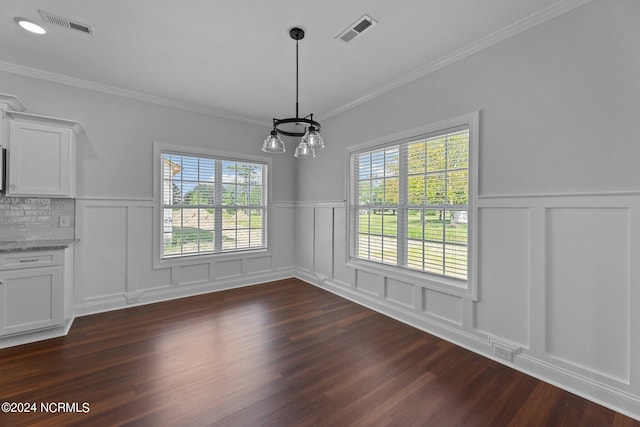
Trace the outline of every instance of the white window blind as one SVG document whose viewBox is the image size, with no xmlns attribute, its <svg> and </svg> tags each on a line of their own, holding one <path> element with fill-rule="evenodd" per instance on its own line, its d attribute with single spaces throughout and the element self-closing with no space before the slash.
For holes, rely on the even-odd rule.
<svg viewBox="0 0 640 427">
<path fill-rule="evenodd" d="M 469 126 L 462 126 L 404 141 L 392 143 L 352 153 L 350 171 L 350 220 L 351 224 L 350 249 L 352 258 L 385 264 L 466 280 L 468 267 L 469 167 Z"/>
<path fill-rule="evenodd" d="M 267 182 L 267 165 L 262 163 L 170 152 L 161 152 L 162 170 L 162 205 L 163 209 L 162 244 L 162 258 L 257 249 L 266 248 Z"/>
</svg>

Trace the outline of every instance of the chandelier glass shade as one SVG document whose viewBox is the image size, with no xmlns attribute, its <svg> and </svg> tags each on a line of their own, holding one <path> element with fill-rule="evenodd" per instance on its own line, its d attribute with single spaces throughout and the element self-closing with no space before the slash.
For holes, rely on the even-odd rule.
<svg viewBox="0 0 640 427">
<path fill-rule="evenodd" d="M 311 148 L 309 144 L 303 141 L 301 141 L 297 147 L 294 153 L 294 157 L 299 158 L 312 158 L 316 157 L 315 150 Z"/>
<path fill-rule="evenodd" d="M 274 129 L 270 134 L 264 141 L 262 149 L 263 152 L 276 153 L 283 153 L 286 151 L 284 143 L 278 134 Z"/>
<path fill-rule="evenodd" d="M 303 117 L 299 117 L 298 86 L 299 86 L 298 71 L 299 67 L 298 52 L 298 41 L 304 38 L 305 33 L 302 29 L 295 27 L 289 31 L 290 37 L 296 41 L 296 113 L 295 117 L 281 119 L 273 118 L 273 128 L 269 136 L 263 141 L 262 151 L 269 153 L 282 153 L 286 152 L 285 145 L 280 136 L 281 135 L 296 137 L 302 137 L 294 153 L 294 157 L 299 158 L 312 158 L 316 156 L 315 150 L 324 148 L 324 143 L 322 138 L 319 133 L 322 125 L 313 119 L 313 113 Z M 286 124 L 304 125 L 306 129 L 302 132 L 296 131 L 285 127 Z"/>
<path fill-rule="evenodd" d="M 317 129 L 312 125 L 308 129 L 303 137 L 302 142 L 306 142 L 312 149 L 324 149 L 324 144 L 323 139 L 320 135 Z"/>
</svg>

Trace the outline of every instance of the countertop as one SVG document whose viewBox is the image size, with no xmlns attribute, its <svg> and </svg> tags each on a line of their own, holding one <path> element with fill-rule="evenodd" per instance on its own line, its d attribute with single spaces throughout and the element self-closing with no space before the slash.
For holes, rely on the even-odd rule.
<svg viewBox="0 0 640 427">
<path fill-rule="evenodd" d="M 15 241 L 0 241 L 0 252 L 10 252 L 27 251 L 46 250 L 63 249 L 79 241 L 76 239 L 58 239 L 56 240 L 37 240 Z"/>
</svg>

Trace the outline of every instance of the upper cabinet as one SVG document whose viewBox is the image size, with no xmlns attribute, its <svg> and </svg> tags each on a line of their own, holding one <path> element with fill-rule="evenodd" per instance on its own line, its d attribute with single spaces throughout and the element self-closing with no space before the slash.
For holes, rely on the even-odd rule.
<svg viewBox="0 0 640 427">
<path fill-rule="evenodd" d="M 4 94 L 0 94 L 0 149 L 7 148 L 7 143 L 9 135 L 9 129 L 8 120 L 5 119 L 7 111 L 16 111 L 20 112 L 25 110 L 24 104 L 16 97 L 12 95 Z"/>
<path fill-rule="evenodd" d="M 31 114 L 15 111 L 5 111 L 9 127 L 8 138 L 8 150 L 6 195 L 21 197 L 35 197 L 40 196 L 74 198 L 76 193 L 76 135 L 80 129 L 79 123 L 69 120 Z"/>
</svg>

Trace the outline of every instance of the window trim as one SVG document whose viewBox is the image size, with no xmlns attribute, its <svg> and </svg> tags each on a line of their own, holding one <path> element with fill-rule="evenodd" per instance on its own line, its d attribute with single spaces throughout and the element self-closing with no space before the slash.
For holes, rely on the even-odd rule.
<svg viewBox="0 0 640 427">
<path fill-rule="evenodd" d="M 229 259 L 249 258 L 258 255 L 262 256 L 270 254 L 269 249 L 270 224 L 272 189 L 272 157 L 243 154 L 188 146 L 153 142 L 153 206 L 154 210 L 152 227 L 153 233 L 153 269 L 159 269 L 174 266 L 199 264 L 209 262 L 214 259 L 218 261 Z M 267 164 L 267 189 L 266 212 L 267 217 L 265 229 L 265 248 L 260 248 L 212 253 L 194 254 L 162 258 L 162 236 L 163 230 L 162 225 L 163 215 L 162 192 L 162 177 L 161 156 L 163 152 L 171 152 L 182 155 L 204 156 L 236 161 L 257 162 Z"/>
<path fill-rule="evenodd" d="M 478 185 L 479 121 L 480 111 L 470 113 L 432 123 L 374 139 L 346 147 L 345 151 L 346 171 L 345 181 L 346 205 L 345 211 L 347 230 L 345 242 L 345 262 L 348 267 L 380 275 L 386 278 L 391 278 L 449 294 L 464 297 L 469 297 L 473 300 L 477 300 L 478 237 Z M 359 152 L 373 150 L 391 145 L 401 144 L 424 136 L 467 125 L 469 132 L 469 159 L 468 246 L 467 280 L 456 279 L 427 272 L 414 271 L 400 267 L 355 258 L 351 256 L 351 242 L 353 230 L 351 203 L 352 199 L 351 166 L 351 157 Z"/>
</svg>

